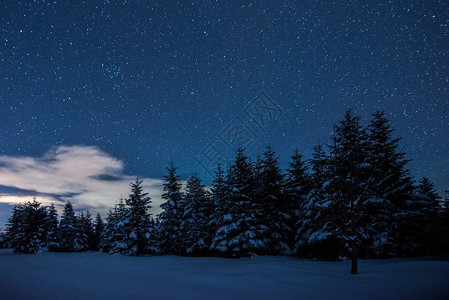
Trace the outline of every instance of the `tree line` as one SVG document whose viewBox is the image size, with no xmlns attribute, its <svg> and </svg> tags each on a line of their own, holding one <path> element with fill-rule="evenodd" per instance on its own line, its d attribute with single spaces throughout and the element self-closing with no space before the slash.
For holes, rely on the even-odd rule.
<svg viewBox="0 0 449 300">
<path fill-rule="evenodd" d="M 150 214 L 151 198 L 143 190 L 141 180 L 132 181 L 130 195 L 111 208 L 104 223 L 99 214 L 93 222 L 90 212 L 75 214 L 71 202 L 67 203 L 59 221 L 54 205 L 44 207 L 36 200 L 15 206 L 2 239 L 4 243 L 21 253 L 34 253 L 40 251 L 79 251 L 90 250 L 139 256 L 166 254 L 194 256 L 215 256 L 236 258 L 255 255 L 291 255 L 333 260 L 352 257 L 356 267 L 357 257 L 374 258 L 425 255 L 447 255 L 449 251 L 449 206 L 444 204 L 428 177 L 415 182 L 406 166 L 409 161 L 399 147 L 400 139 L 393 136 L 393 130 L 383 111 L 374 113 L 368 126 L 361 126 L 359 117 L 349 109 L 336 127 L 328 145 L 315 145 L 311 159 L 307 160 L 296 150 L 293 154 L 286 170 L 281 170 L 276 152 L 270 146 L 253 162 L 245 153 L 244 149 L 239 149 L 233 162 L 228 166 L 218 165 L 211 186 L 205 187 L 198 175 L 193 173 L 183 188 L 173 162 L 168 166 L 163 191 L 163 212 L 156 216 Z"/>
</svg>

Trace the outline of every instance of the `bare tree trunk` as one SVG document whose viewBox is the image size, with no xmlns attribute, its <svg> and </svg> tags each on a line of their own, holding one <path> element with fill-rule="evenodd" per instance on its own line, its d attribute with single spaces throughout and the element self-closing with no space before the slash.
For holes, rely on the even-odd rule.
<svg viewBox="0 0 449 300">
<path fill-rule="evenodd" d="M 354 240 L 353 238 L 351 247 L 352 249 L 352 261 L 351 270 L 351 274 L 357 274 L 358 268 L 357 248 L 357 243 L 355 239 Z"/>
<path fill-rule="evenodd" d="M 351 199 L 351 236 L 352 234 L 351 249 L 352 262 L 351 269 L 351 274 L 357 274 L 358 268 L 357 248 L 357 244 L 355 232 L 355 225 L 356 213 L 355 208 L 354 199 Z"/>
</svg>

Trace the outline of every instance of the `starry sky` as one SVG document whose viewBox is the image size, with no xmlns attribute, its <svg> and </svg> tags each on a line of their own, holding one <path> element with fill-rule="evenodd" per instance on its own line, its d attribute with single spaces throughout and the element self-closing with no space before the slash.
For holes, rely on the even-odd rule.
<svg viewBox="0 0 449 300">
<path fill-rule="evenodd" d="M 0 228 L 11 211 L 11 204 L 37 193 L 42 201 L 73 201 L 75 206 L 102 210 L 113 205 L 121 194 L 127 196 L 129 179 L 140 175 L 154 200 L 158 203 L 162 178 L 169 160 L 175 161 L 183 180 L 194 170 L 209 184 L 212 163 L 232 156 L 236 140 L 245 145 L 252 157 L 271 144 L 281 158 L 281 166 L 285 167 L 295 147 L 308 158 L 315 143 L 328 141 L 333 127 L 342 117 L 346 108 L 352 107 L 366 125 L 375 110 L 385 110 L 398 136 L 402 137 L 401 146 L 413 161 L 409 164 L 413 177 L 427 176 L 434 181 L 438 191 L 449 188 L 449 71 L 449 5 L 445 0 L 411 1 L 126 1 L 27 1 L 4 0 L 0 5 L 0 202 Z"/>
</svg>

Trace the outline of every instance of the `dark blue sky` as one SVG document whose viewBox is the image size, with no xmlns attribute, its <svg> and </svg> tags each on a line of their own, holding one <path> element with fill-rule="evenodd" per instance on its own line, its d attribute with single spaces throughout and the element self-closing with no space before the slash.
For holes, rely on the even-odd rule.
<svg viewBox="0 0 449 300">
<path fill-rule="evenodd" d="M 170 158 L 175 161 L 184 177 L 195 169 L 208 181 L 207 175 L 195 159 L 230 123 L 242 121 L 254 132 L 254 142 L 247 148 L 251 154 L 262 151 L 266 144 L 274 145 L 284 167 L 295 146 L 308 158 L 312 146 L 320 141 L 327 142 L 333 126 L 342 116 L 346 108 L 351 107 L 367 122 L 371 113 L 378 109 L 386 111 L 411 160 L 412 175 L 431 177 L 439 191 L 449 187 L 449 101 L 448 97 L 449 75 L 449 6 L 446 1 L 312 1 L 218 1 L 212 2 L 122 1 L 5 1 L 1 2 L 0 63 L 0 156 L 40 158 L 55 146 L 94 146 L 124 163 L 124 174 L 160 179 Z M 262 130 L 252 125 L 244 109 L 263 90 L 280 111 Z M 0 192 L 9 193 L 4 186 Z"/>
</svg>

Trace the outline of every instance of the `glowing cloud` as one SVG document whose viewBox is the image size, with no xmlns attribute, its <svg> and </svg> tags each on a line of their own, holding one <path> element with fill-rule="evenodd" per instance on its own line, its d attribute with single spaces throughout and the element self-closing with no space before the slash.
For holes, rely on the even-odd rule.
<svg viewBox="0 0 449 300">
<path fill-rule="evenodd" d="M 15 188 L 25 193 L 6 193 L 0 194 L 0 203 L 16 204 L 31 199 L 31 197 L 24 197 L 23 194 L 36 194 L 41 202 L 46 205 L 53 201 L 59 207 L 69 200 L 73 203 L 75 208 L 82 209 L 90 209 L 95 211 L 104 212 L 115 204 L 122 194 L 125 199 L 130 192 L 129 183 L 134 180 L 137 176 L 123 175 L 124 163 L 95 147 L 87 146 L 60 146 L 52 149 L 41 158 L 0 156 L 0 186 Z M 162 186 L 162 180 L 149 178 L 142 178 L 145 192 L 149 193 L 152 199 L 153 213 L 158 213 L 160 209 Z"/>
</svg>

